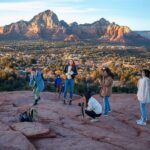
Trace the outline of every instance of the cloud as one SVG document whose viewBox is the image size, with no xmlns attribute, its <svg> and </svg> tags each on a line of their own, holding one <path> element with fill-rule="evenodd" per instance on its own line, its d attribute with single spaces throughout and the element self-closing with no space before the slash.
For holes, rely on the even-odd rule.
<svg viewBox="0 0 150 150">
<path fill-rule="evenodd" d="M 53 10 L 58 13 L 64 13 L 62 14 L 67 13 L 81 13 L 79 14 L 84 13 L 96 12 L 99 10 L 95 8 L 80 8 L 66 7 L 52 7 Z"/>
<path fill-rule="evenodd" d="M 25 11 L 26 10 L 27 11 L 35 9 L 41 9 L 39 8 L 44 7 L 47 5 L 45 3 L 38 1 L 35 2 L 35 1 L 31 2 L 6 2 L 0 3 L 0 11 Z"/>
</svg>

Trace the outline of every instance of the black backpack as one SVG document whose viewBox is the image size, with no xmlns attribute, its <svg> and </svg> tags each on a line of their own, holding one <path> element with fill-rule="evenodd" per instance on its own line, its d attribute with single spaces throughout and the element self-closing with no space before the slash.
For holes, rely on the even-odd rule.
<svg viewBox="0 0 150 150">
<path fill-rule="evenodd" d="M 19 115 L 19 121 L 22 122 L 31 122 L 35 121 L 35 120 L 37 116 L 37 110 L 32 108 L 29 108 L 28 110 L 24 112 Z"/>
</svg>

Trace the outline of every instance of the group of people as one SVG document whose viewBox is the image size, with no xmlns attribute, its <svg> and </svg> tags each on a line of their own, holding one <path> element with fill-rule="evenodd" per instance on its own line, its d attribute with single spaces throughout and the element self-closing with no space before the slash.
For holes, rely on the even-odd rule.
<svg viewBox="0 0 150 150">
<path fill-rule="evenodd" d="M 93 122 L 98 121 L 100 116 L 103 114 L 104 116 L 108 116 L 111 111 L 110 101 L 110 97 L 112 93 L 112 88 L 114 76 L 110 69 L 106 67 L 102 69 L 103 74 L 101 80 L 99 80 L 100 88 L 100 96 L 103 97 L 103 112 L 102 110 L 102 106 L 97 99 L 93 97 L 92 91 L 88 91 L 84 94 L 86 101 L 86 106 L 87 106 L 84 111 L 86 114 L 92 118 L 91 121 Z M 141 78 L 139 79 L 137 89 L 138 87 L 137 97 L 140 103 L 140 107 L 141 117 L 137 122 L 138 125 L 146 125 L 147 119 L 148 119 L 147 104 L 150 103 L 150 71 L 146 69 L 144 69 L 141 74 Z M 64 91 L 63 102 L 65 105 L 68 102 L 70 106 L 72 103 L 73 94 L 74 90 L 75 78 L 78 73 L 77 68 L 74 61 L 70 59 L 64 69 L 65 79 L 64 84 L 64 88 L 63 93 Z M 37 70 L 33 69 L 31 71 L 30 81 L 30 85 L 33 89 L 34 97 L 35 95 L 35 100 L 34 105 L 37 105 L 39 100 L 40 100 L 40 92 L 44 90 L 44 83 L 43 76 L 41 70 Z M 63 80 L 61 78 L 59 74 L 55 80 L 55 86 L 59 95 L 59 97 L 62 91 Z M 68 89 L 70 94 L 67 98 Z"/>
</svg>

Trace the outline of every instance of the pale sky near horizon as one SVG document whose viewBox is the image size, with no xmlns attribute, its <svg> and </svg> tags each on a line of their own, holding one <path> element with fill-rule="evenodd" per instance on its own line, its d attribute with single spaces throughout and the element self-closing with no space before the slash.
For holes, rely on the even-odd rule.
<svg viewBox="0 0 150 150">
<path fill-rule="evenodd" d="M 20 20 L 24 20 L 28 21 L 35 15 L 39 13 L 48 9 L 49 9 L 55 12 L 60 20 L 64 20 L 68 23 L 74 22 L 75 21 L 79 23 L 91 23 L 98 20 L 102 17 L 111 22 L 115 22 L 120 25 L 123 25 L 128 26 L 133 30 L 150 30 L 150 0 L 0 0 L 0 26 L 3 26 Z"/>
</svg>

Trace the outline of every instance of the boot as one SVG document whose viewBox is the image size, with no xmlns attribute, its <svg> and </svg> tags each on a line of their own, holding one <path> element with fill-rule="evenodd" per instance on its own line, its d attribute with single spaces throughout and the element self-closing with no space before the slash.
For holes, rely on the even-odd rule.
<svg viewBox="0 0 150 150">
<path fill-rule="evenodd" d="M 69 104 L 70 105 L 72 105 L 72 99 L 70 99 Z"/>
<path fill-rule="evenodd" d="M 67 105 L 66 104 L 66 98 L 63 99 L 63 104 Z"/>
<path fill-rule="evenodd" d="M 36 99 L 33 105 L 34 105 L 34 106 L 38 104 L 38 99 Z"/>
<path fill-rule="evenodd" d="M 38 104 L 38 101 L 42 98 L 39 97 L 35 100 L 34 105 L 34 106 Z"/>
</svg>

